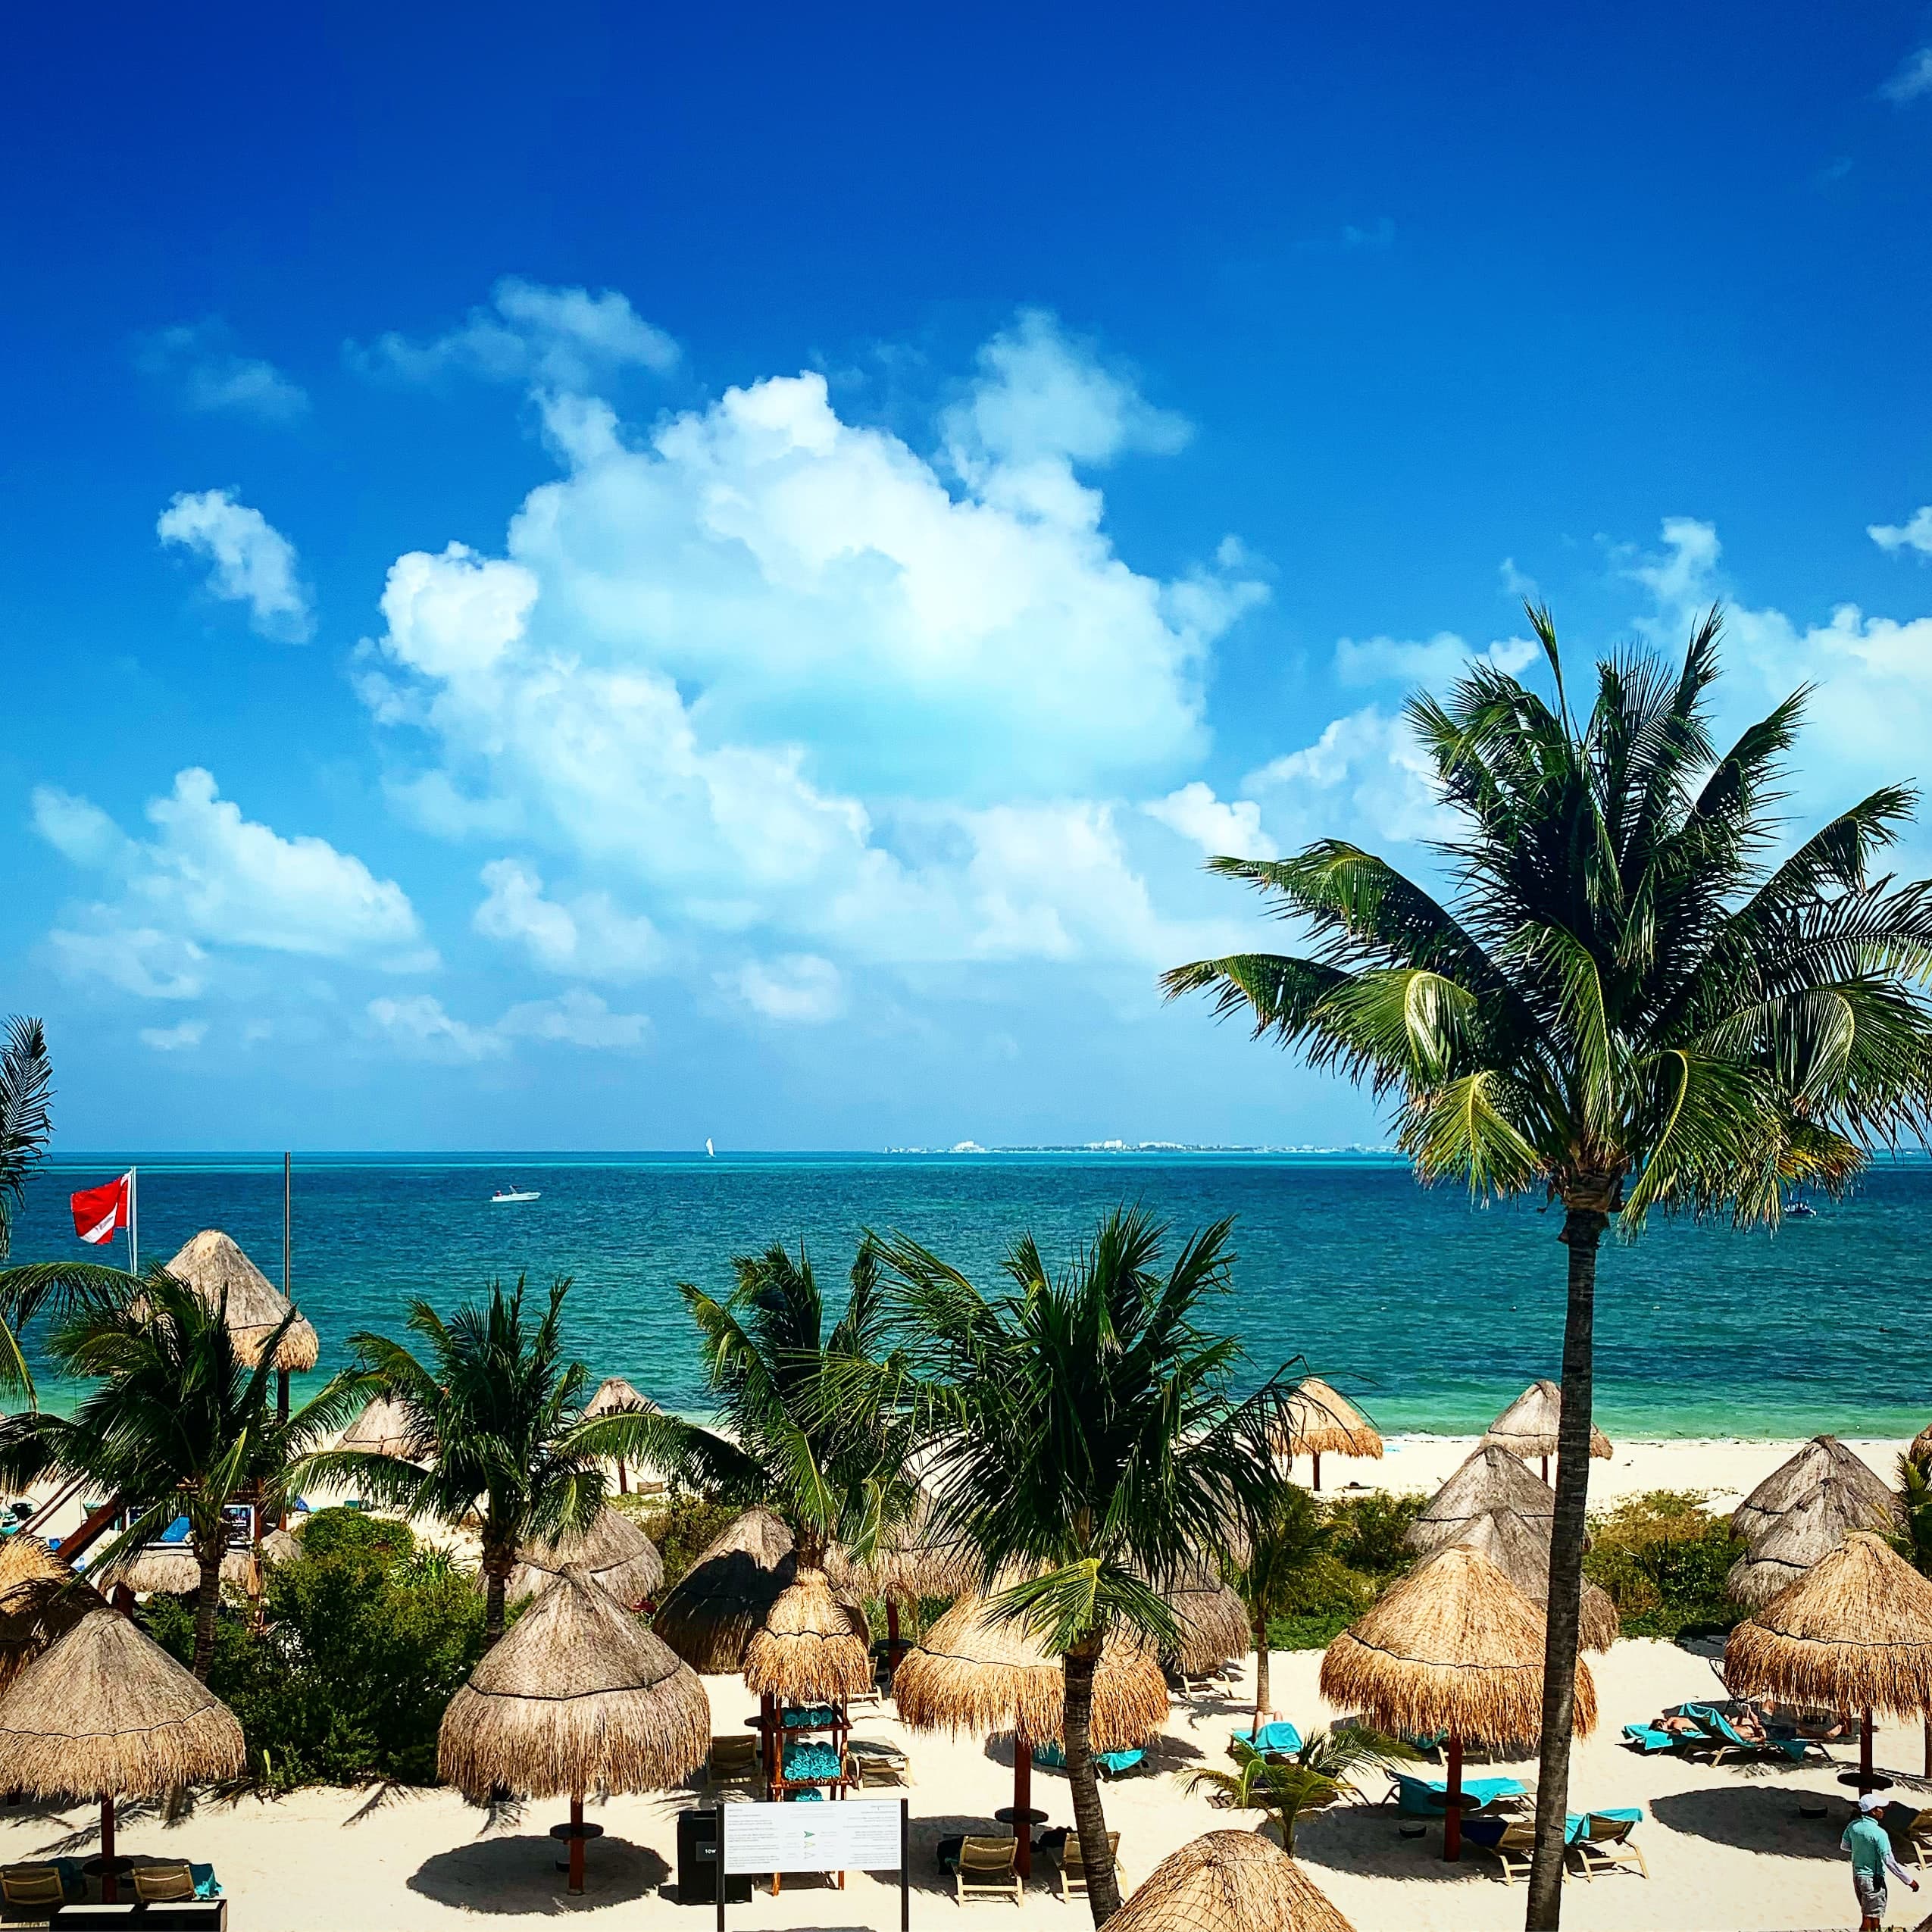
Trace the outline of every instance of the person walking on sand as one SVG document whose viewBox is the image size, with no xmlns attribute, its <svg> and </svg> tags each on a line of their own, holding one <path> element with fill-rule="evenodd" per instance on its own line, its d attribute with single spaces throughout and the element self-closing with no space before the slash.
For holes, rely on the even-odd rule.
<svg viewBox="0 0 1932 1932">
<path fill-rule="evenodd" d="M 1859 1812 L 1841 1837 L 1841 1847 L 1850 1853 L 1855 1892 L 1862 1915 L 1861 1932 L 1880 1932 L 1888 1899 L 1887 1871 L 1905 1881 L 1914 1893 L 1919 1890 L 1918 1881 L 1910 1876 L 1894 1855 L 1890 1837 L 1878 1815 L 1884 1802 L 1876 1793 L 1867 1792 L 1860 1797 Z"/>
</svg>

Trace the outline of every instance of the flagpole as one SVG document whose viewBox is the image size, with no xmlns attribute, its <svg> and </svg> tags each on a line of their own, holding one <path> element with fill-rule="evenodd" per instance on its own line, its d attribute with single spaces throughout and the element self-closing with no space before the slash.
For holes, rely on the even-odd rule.
<svg viewBox="0 0 1932 1932">
<path fill-rule="evenodd" d="M 130 1253 L 130 1274 L 138 1275 L 138 1166 L 130 1169 L 130 1215 L 129 1227 Z"/>
</svg>

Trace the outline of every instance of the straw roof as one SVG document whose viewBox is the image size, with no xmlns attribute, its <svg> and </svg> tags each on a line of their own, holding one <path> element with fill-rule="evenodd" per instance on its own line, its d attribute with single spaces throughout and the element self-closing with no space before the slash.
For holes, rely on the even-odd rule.
<svg viewBox="0 0 1932 1932">
<path fill-rule="evenodd" d="M 0 1789 L 23 1791 L 36 1797 L 84 1801 L 102 1796 L 159 1797 L 176 1788 L 239 1776 L 246 1764 L 242 1732 L 232 1712 L 128 1619 L 104 1605 L 91 1609 L 50 1648 L 26 1665 L 0 1697 Z"/>
<path fill-rule="evenodd" d="M 614 1376 L 603 1379 L 581 1412 L 586 1417 L 596 1417 L 608 1414 L 630 1412 L 659 1413 L 659 1405 L 640 1393 L 627 1379 Z"/>
<path fill-rule="evenodd" d="M 1538 1610 L 1546 1613 L 1551 1541 L 1547 1520 L 1526 1518 L 1512 1512 L 1498 1512 L 1474 1519 L 1456 1540 L 1456 1546 L 1471 1549 L 1494 1564 Z M 1609 1650 L 1621 1633 L 1621 1619 L 1613 1601 L 1601 1587 L 1585 1579 L 1580 1599 L 1580 1639 L 1584 1649 L 1600 1652 Z"/>
<path fill-rule="evenodd" d="M 1732 1631 L 1725 1652 L 1725 1680 L 1737 1696 L 1772 1696 L 1842 1711 L 1873 1710 L 1909 1718 L 1932 1712 L 1932 1586 L 1876 1535 L 1855 1530 L 1796 1582 Z"/>
<path fill-rule="evenodd" d="M 1409 1547 L 1426 1554 L 1456 1542 L 1467 1528 L 1483 1517 L 1502 1512 L 1512 1512 L 1548 1530 L 1553 1521 L 1555 1499 L 1553 1491 L 1509 1450 L 1495 1445 L 1477 1449 L 1456 1469 L 1405 1534 Z"/>
<path fill-rule="evenodd" d="M 36 1537 L 17 1533 L 0 1544 L 0 1690 L 33 1658 L 38 1655 L 104 1599 Z"/>
<path fill-rule="evenodd" d="M 678 1784 L 705 1758 L 711 1735 L 709 1702 L 698 1677 L 640 1622 L 575 1566 L 567 1568 L 484 1657 L 448 1705 L 439 1729 L 438 1773 L 478 1803 L 499 1786 L 529 1798 L 662 1789 Z"/>
<path fill-rule="evenodd" d="M 124 1584 L 138 1596 L 154 1595 L 183 1596 L 199 1591 L 201 1579 L 200 1564 L 190 1543 L 183 1542 L 148 1543 L 91 1574 L 91 1577 L 103 1590 Z M 220 1568 L 220 1581 L 236 1589 L 252 1592 L 258 1580 L 253 1552 L 246 1546 L 236 1546 L 225 1552 Z"/>
<path fill-rule="evenodd" d="M 1349 1923 L 1284 1851 L 1258 1833 L 1224 1828 L 1192 1840 L 1161 1862 L 1109 1923 L 1110 1932 L 1354 1932 Z"/>
<path fill-rule="evenodd" d="M 403 1460 L 425 1459 L 433 1453 L 433 1444 L 417 1440 L 407 1408 L 401 1403 L 380 1395 L 372 1397 L 344 1431 L 335 1446 L 339 1449 L 392 1457 Z"/>
<path fill-rule="evenodd" d="M 1815 1436 L 1760 1483 L 1732 1513 L 1732 1529 L 1753 1549 L 1777 1521 L 1802 1505 L 1827 1480 L 1838 1483 L 1846 1497 L 1859 1499 L 1863 1514 L 1853 1526 L 1877 1530 L 1903 1525 L 1900 1505 L 1887 1485 L 1864 1461 L 1834 1436 Z"/>
<path fill-rule="evenodd" d="M 1190 1569 L 1161 1593 L 1181 1624 L 1181 1641 L 1173 1659 L 1183 1674 L 1190 1675 L 1214 1670 L 1231 1658 L 1245 1655 L 1253 1640 L 1250 1621 L 1243 1599 L 1205 1565 Z"/>
<path fill-rule="evenodd" d="M 640 1527 L 623 1512 L 606 1503 L 583 1533 L 524 1546 L 518 1552 L 519 1561 L 506 1580 L 505 1602 L 515 1602 L 543 1589 L 565 1568 L 577 1565 L 621 1603 L 634 1608 L 651 1597 L 662 1583 L 664 1571 L 661 1554 Z M 478 1589 L 486 1588 L 486 1577 L 479 1572 Z"/>
<path fill-rule="evenodd" d="M 292 1305 L 228 1235 L 218 1230 L 205 1230 L 192 1236 L 166 1265 L 166 1272 L 192 1288 L 210 1307 L 220 1305 L 225 1292 L 227 1325 L 242 1358 L 252 1364 Z M 279 1371 L 304 1371 L 314 1368 L 319 1357 L 319 1340 L 314 1328 L 299 1316 L 282 1340 L 271 1366 Z"/>
<path fill-rule="evenodd" d="M 1558 1454 L 1558 1437 L 1561 1411 L 1560 1386 L 1554 1381 L 1542 1378 L 1533 1383 L 1499 1415 L 1480 1441 L 1483 1446 L 1500 1446 L 1520 1456 L 1553 1457 Z M 1590 1452 L 1592 1458 L 1605 1459 L 1612 1456 L 1612 1445 L 1603 1432 L 1592 1424 Z"/>
<path fill-rule="evenodd" d="M 302 1553 L 300 1541 L 289 1529 L 278 1527 L 262 1537 L 258 1552 L 261 1563 L 266 1567 L 277 1567 L 299 1558 Z"/>
<path fill-rule="evenodd" d="M 776 1600 L 762 1628 L 752 1637 L 745 1652 L 744 1678 L 749 1690 L 805 1704 L 831 1703 L 872 1690 L 874 1675 L 870 1646 L 870 1631 L 860 1612 L 836 1596 L 824 1570 L 799 1569 L 795 1580 Z"/>
<path fill-rule="evenodd" d="M 652 1629 L 695 1670 L 706 1674 L 740 1670 L 751 1639 L 762 1627 L 781 1593 L 792 1583 L 796 1571 L 790 1533 L 770 1511 L 754 1507 L 733 1520 L 703 1552 L 661 1602 L 652 1618 Z"/>
<path fill-rule="evenodd" d="M 1330 1643 L 1320 1668 L 1320 1690 L 1332 1703 L 1364 1710 L 1381 1729 L 1402 1736 L 1446 1730 L 1468 1743 L 1499 1747 L 1533 1739 L 1540 1733 L 1545 1631 L 1543 1615 L 1490 1559 L 1461 1546 L 1450 1546 L 1393 1585 L 1365 1616 Z M 1579 1662 L 1575 1681 L 1575 1729 L 1583 1735 L 1594 1729 L 1596 1697 L 1588 1666 Z"/>
<path fill-rule="evenodd" d="M 921 1489 L 908 1520 L 883 1533 L 871 1558 L 858 1562 L 836 1544 L 828 1553 L 827 1570 L 835 1587 L 860 1596 L 877 1596 L 909 1605 L 927 1597 L 955 1599 L 977 1590 L 983 1580 L 983 1568 L 977 1552 L 971 1546 L 956 1540 L 943 1540 L 933 1520 L 933 1502 L 929 1493 Z"/>
<path fill-rule="evenodd" d="M 1304 1378 L 1286 1402 L 1277 1446 L 1290 1454 L 1327 1454 L 1379 1459 L 1383 1455 L 1383 1439 L 1362 1411 L 1321 1378 L 1312 1376 Z"/>
<path fill-rule="evenodd" d="M 1824 1479 L 1793 1508 L 1768 1520 L 1726 1576 L 1727 1588 L 1737 1599 L 1752 1608 L 1768 1603 L 1844 1541 L 1854 1530 L 1883 1532 L 1893 1524 L 1890 1511 L 1877 1506 L 1868 1487 L 1834 1474 Z"/>
<path fill-rule="evenodd" d="M 1048 1654 L 1018 1619 L 996 1619 L 988 1613 L 986 1599 L 976 1595 L 960 1599 L 932 1626 L 921 1645 L 907 1652 L 893 1676 L 893 1696 L 902 1719 L 914 1729 L 962 1730 L 983 1735 L 1013 1731 L 1033 1746 L 1059 1741 L 1064 1729 L 1064 1680 L 1059 1659 Z M 1096 1672 L 1089 1733 L 1093 1749 L 1106 1751 L 1140 1747 L 1161 1728 L 1169 1705 L 1165 1680 L 1155 1656 L 1143 1648 L 1117 1637 L 1104 1646 Z"/>
</svg>

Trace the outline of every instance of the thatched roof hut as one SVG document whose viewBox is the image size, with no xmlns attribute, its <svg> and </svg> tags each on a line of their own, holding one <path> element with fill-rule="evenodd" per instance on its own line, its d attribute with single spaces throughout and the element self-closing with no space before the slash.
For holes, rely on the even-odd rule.
<svg viewBox="0 0 1932 1932">
<path fill-rule="evenodd" d="M 1453 1543 L 1479 1518 L 1499 1512 L 1514 1512 L 1548 1533 L 1553 1521 L 1555 1498 L 1552 1490 L 1511 1452 L 1498 1446 L 1477 1449 L 1452 1474 L 1405 1534 L 1408 1546 L 1424 1555 Z"/>
<path fill-rule="evenodd" d="M 1481 1440 L 1481 1446 L 1501 1447 L 1520 1457 L 1546 1459 L 1558 1455 L 1562 1393 L 1558 1383 L 1542 1378 L 1533 1383 L 1497 1416 Z M 1594 1458 L 1608 1459 L 1614 1452 L 1608 1436 L 1592 1424 L 1590 1454 Z"/>
<path fill-rule="evenodd" d="M 581 1412 L 587 1418 L 614 1413 L 661 1413 L 658 1405 L 642 1395 L 627 1379 L 614 1376 L 603 1379 Z"/>
<path fill-rule="evenodd" d="M 945 1540 L 935 1523 L 933 1499 L 923 1489 L 908 1521 L 884 1532 L 871 1558 L 857 1562 L 836 1544 L 828 1552 L 826 1568 L 835 1587 L 861 1597 L 877 1596 L 894 1605 L 908 1605 L 928 1597 L 955 1598 L 977 1590 L 983 1580 L 983 1568 L 976 1550 L 958 1540 Z"/>
<path fill-rule="evenodd" d="M 434 1455 L 434 1442 L 419 1440 L 405 1405 L 388 1397 L 380 1395 L 372 1397 L 343 1432 L 335 1446 L 342 1450 L 387 1456 L 405 1461 L 427 1462 Z"/>
<path fill-rule="evenodd" d="M 446 1708 L 439 1735 L 439 1774 L 480 1803 L 499 1786 L 530 1799 L 663 1789 L 677 1784 L 704 1760 L 710 1745 L 711 1712 L 702 1683 L 665 1644 L 577 1568 L 567 1568 L 483 1657 Z"/>
<path fill-rule="evenodd" d="M 1838 1483 L 1848 1518 L 1856 1516 L 1855 1527 L 1879 1530 L 1903 1525 L 1899 1500 L 1884 1480 L 1861 1458 L 1834 1436 L 1821 1435 L 1813 1438 L 1761 1483 L 1732 1513 L 1732 1530 L 1753 1549 L 1779 1519 L 1796 1510 L 1827 1480 Z"/>
<path fill-rule="evenodd" d="M 3 1690 L 27 1663 L 47 1649 L 92 1608 L 102 1606 L 102 1597 L 36 1537 L 17 1533 L 0 1545 L 0 1690 Z"/>
<path fill-rule="evenodd" d="M 835 1704 L 873 1690 L 874 1677 L 869 1630 L 859 1610 L 836 1596 L 824 1570 L 799 1569 L 746 1648 L 743 1674 L 749 1690 L 802 1704 Z"/>
<path fill-rule="evenodd" d="M 278 1567 L 299 1558 L 302 1553 L 299 1539 L 287 1527 L 278 1527 L 262 1537 L 258 1552 L 261 1564 L 265 1568 Z"/>
<path fill-rule="evenodd" d="M 103 1605 L 91 1609 L 49 1649 L 25 1665 L 0 1698 L 0 1787 L 42 1798 L 77 1800 L 139 1796 L 158 1798 L 178 1788 L 239 1776 L 245 1765 L 242 1730 L 230 1709 L 128 1619 Z"/>
<path fill-rule="evenodd" d="M 1727 1574 L 1727 1589 L 1739 1602 L 1752 1608 L 1768 1604 L 1858 1530 L 1882 1533 L 1893 1526 L 1889 1512 L 1877 1506 L 1868 1487 L 1834 1474 L 1821 1480 L 1805 1497 L 1783 1514 L 1770 1518 Z"/>
<path fill-rule="evenodd" d="M 787 1528 L 768 1510 L 755 1507 L 742 1513 L 713 1540 L 661 1601 L 652 1621 L 655 1632 L 694 1669 L 704 1674 L 741 1670 L 747 1647 L 796 1573 L 792 1537 Z"/>
<path fill-rule="evenodd" d="M 1383 1441 L 1371 1421 L 1359 1408 L 1321 1377 L 1309 1376 L 1303 1379 L 1284 1402 L 1280 1433 L 1276 1446 L 1288 1455 L 1336 1455 L 1379 1460 L 1383 1455 Z"/>
<path fill-rule="evenodd" d="M 1490 1560 L 1466 1548 L 1451 1545 L 1393 1585 L 1365 1617 L 1330 1643 L 1320 1668 L 1320 1691 L 1333 1703 L 1364 1711 L 1381 1728 L 1399 1735 L 1424 1735 L 1444 1730 L 1465 1743 L 1499 1748 L 1534 1739 L 1540 1731 L 1545 1630 L 1543 1615 Z M 1587 1735 L 1597 1721 L 1594 1687 L 1587 1666 L 1579 1662 L 1575 1690 L 1576 1730 Z"/>
<path fill-rule="evenodd" d="M 920 1645 L 908 1652 L 893 1679 L 893 1696 L 902 1719 L 911 1727 L 990 1735 L 1011 1732 L 1030 1746 L 1060 1741 L 1064 1727 L 1064 1683 L 1060 1660 L 1046 1652 L 1017 1618 L 996 1618 L 989 1613 L 986 1598 L 974 1596 L 961 1599 L 936 1621 Z M 1096 1750 L 1140 1748 L 1161 1728 L 1169 1706 L 1165 1682 L 1156 1658 L 1146 1649 L 1116 1638 L 1104 1646 L 1096 1672 L 1090 1734 Z"/>
<path fill-rule="evenodd" d="M 1881 1712 L 1908 1718 L 1932 1712 L 1932 1585 L 1874 1534 L 1855 1530 L 1786 1590 L 1733 1630 L 1725 1649 L 1725 1680 L 1737 1695 L 1773 1696 L 1840 1711 Z"/>
<path fill-rule="evenodd" d="M 1271 1840 L 1254 1832 L 1226 1829 L 1210 1832 L 1184 1845 L 1157 1865 L 1108 1924 L 1119 1932 L 1353 1932 L 1351 1925 L 1290 1857 Z"/>
<path fill-rule="evenodd" d="M 1456 1540 L 1456 1546 L 1471 1549 L 1493 1563 L 1538 1610 L 1546 1612 L 1551 1544 L 1550 1528 L 1547 1519 L 1530 1519 L 1505 1510 L 1476 1518 Z M 1583 1648 L 1602 1652 L 1609 1649 L 1620 1635 L 1621 1621 L 1615 1605 L 1603 1589 L 1586 1579 L 1581 1589 L 1580 1635 Z"/>
<path fill-rule="evenodd" d="M 518 1562 L 506 1578 L 505 1602 L 515 1603 L 542 1589 L 567 1567 L 580 1567 L 596 1583 L 629 1609 L 639 1607 L 655 1594 L 664 1580 L 663 1562 L 657 1549 L 639 1526 L 621 1511 L 606 1504 L 584 1532 L 522 1547 Z M 478 1589 L 486 1588 L 487 1578 L 479 1572 Z"/>
<path fill-rule="evenodd" d="M 1215 1670 L 1230 1659 L 1245 1655 L 1253 1638 L 1247 1612 L 1242 1599 L 1205 1565 L 1193 1566 L 1161 1593 L 1181 1624 L 1181 1641 L 1172 1661 L 1183 1675 L 1192 1677 Z"/>
<path fill-rule="evenodd" d="M 200 1565 L 191 1544 L 184 1540 L 149 1543 L 89 1573 L 89 1579 L 104 1591 L 123 1585 L 138 1596 L 156 1595 L 181 1596 L 197 1593 L 200 1587 Z M 258 1577 L 252 1551 L 245 1546 L 234 1546 L 224 1552 L 219 1569 L 222 1584 L 252 1594 L 258 1587 Z"/>
<path fill-rule="evenodd" d="M 166 1265 L 166 1272 L 193 1289 L 210 1307 L 220 1305 L 225 1293 L 227 1324 L 242 1358 L 251 1363 L 291 1310 L 291 1305 L 229 1236 L 217 1230 L 205 1230 L 192 1237 Z M 319 1340 L 314 1327 L 299 1316 L 283 1337 L 270 1366 L 280 1371 L 305 1371 L 314 1368 L 319 1358 Z"/>
</svg>

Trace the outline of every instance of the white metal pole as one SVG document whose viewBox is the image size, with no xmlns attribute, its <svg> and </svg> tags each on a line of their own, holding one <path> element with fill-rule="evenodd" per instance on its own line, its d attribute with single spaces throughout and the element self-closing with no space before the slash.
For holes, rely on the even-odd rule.
<svg viewBox="0 0 1932 1932">
<path fill-rule="evenodd" d="M 130 1169 L 130 1273 L 138 1274 L 138 1167 Z"/>
</svg>

